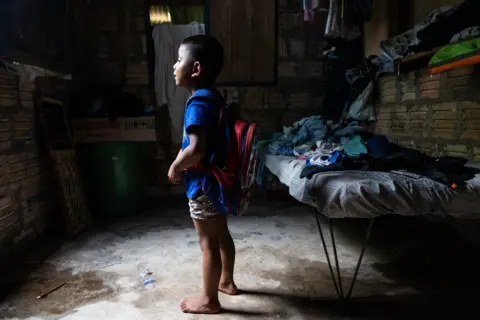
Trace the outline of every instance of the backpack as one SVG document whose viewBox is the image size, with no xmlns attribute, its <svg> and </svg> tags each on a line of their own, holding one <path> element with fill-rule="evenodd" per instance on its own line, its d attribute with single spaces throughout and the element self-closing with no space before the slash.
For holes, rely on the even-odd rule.
<svg viewBox="0 0 480 320">
<path fill-rule="evenodd" d="M 254 122 L 249 122 L 243 119 L 240 115 L 240 107 L 237 103 L 233 102 L 227 104 L 220 110 L 218 132 L 218 138 L 216 142 L 215 155 L 210 161 L 207 170 L 218 182 L 220 186 L 220 200 L 226 213 L 238 216 L 242 215 L 250 203 L 251 193 L 251 187 L 255 183 L 258 159 L 258 125 Z"/>
</svg>

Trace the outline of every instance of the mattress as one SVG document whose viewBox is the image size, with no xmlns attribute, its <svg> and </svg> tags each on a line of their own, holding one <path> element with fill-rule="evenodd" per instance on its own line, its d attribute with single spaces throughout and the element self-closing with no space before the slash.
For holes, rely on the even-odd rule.
<svg viewBox="0 0 480 320">
<path fill-rule="evenodd" d="M 305 161 L 286 156 L 266 155 L 265 165 L 273 175 L 277 176 L 280 182 L 288 186 L 290 195 L 301 202 L 314 207 L 323 214 L 331 218 L 372 218 L 382 215 L 393 214 L 407 216 L 415 216 L 422 215 L 426 216 L 466 218 L 475 219 L 480 218 L 480 210 L 476 209 L 480 207 L 480 175 L 475 176 L 472 180 L 467 182 L 466 190 L 459 192 L 425 177 L 410 173 L 399 171 L 385 172 L 363 171 L 339 171 L 325 172 L 314 175 L 311 179 L 300 179 L 300 174 L 305 165 Z"/>
</svg>

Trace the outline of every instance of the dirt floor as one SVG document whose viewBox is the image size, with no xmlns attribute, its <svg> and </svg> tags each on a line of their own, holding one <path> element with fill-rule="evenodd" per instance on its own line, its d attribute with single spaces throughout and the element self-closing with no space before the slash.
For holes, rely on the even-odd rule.
<svg viewBox="0 0 480 320">
<path fill-rule="evenodd" d="M 377 220 L 364 260 L 354 292 L 355 299 L 349 302 L 338 301 L 320 239 L 312 208 L 289 202 L 274 202 L 258 198 L 246 216 L 230 219 L 231 231 L 237 247 L 236 280 L 243 294 L 233 297 L 221 295 L 224 312 L 214 316 L 184 315 L 178 310 L 181 298 L 199 293 L 201 289 L 201 257 L 184 198 L 170 198 L 169 205 L 158 205 L 141 215 L 125 218 L 83 235 L 77 240 L 59 245 L 54 241 L 35 246 L 18 267 L 3 277 L 15 285 L 0 305 L 0 319 L 59 319 L 63 320 L 130 319 L 408 319 L 467 319 L 467 314 L 475 309 L 473 301 L 478 285 L 478 264 L 476 251 L 458 238 L 454 229 L 446 223 L 441 224 L 417 219 L 394 217 Z M 367 223 L 361 220 L 341 220 L 334 223 L 343 283 L 347 288 L 354 271 Z M 140 281 L 139 275 L 143 268 L 149 268 L 156 279 L 155 287 L 148 291 Z M 44 291 L 61 286 L 44 298 L 37 299 Z M 54 248 L 56 252 L 43 262 L 43 257 Z M 327 232 L 327 244 L 331 240 Z"/>
</svg>

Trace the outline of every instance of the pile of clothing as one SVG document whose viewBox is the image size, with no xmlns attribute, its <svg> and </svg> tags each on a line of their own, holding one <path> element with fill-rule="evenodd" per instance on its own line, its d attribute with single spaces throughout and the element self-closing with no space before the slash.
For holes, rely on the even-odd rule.
<svg viewBox="0 0 480 320">
<path fill-rule="evenodd" d="M 302 171 L 300 177 L 310 179 L 315 174 L 330 171 L 358 170 L 365 171 L 378 171 L 382 172 L 399 171 L 404 171 L 427 177 L 433 180 L 455 189 L 459 190 L 465 187 L 467 181 L 473 178 L 480 171 L 466 166 L 467 159 L 459 157 L 444 156 L 442 157 L 431 157 L 417 150 L 403 147 L 390 142 L 384 135 L 374 135 L 366 140 L 357 135 L 350 139 L 342 138 L 342 150 L 335 150 L 329 154 L 325 154 L 319 158 L 313 156 L 307 160 L 305 168 Z"/>
<path fill-rule="evenodd" d="M 314 156 L 329 154 L 335 151 L 344 150 L 345 146 L 353 145 L 363 137 L 370 135 L 364 126 L 355 121 L 350 122 L 346 125 L 335 125 L 330 121 L 325 120 L 320 116 L 313 116 L 301 119 L 290 127 L 284 127 L 283 132 L 275 133 L 268 142 L 268 153 L 275 155 L 297 156 L 298 157 L 310 158 Z"/>
<path fill-rule="evenodd" d="M 431 12 L 426 20 L 419 22 L 411 29 L 390 39 L 381 42 L 381 55 L 387 57 L 392 60 L 400 59 L 410 54 L 428 51 L 450 43 L 454 43 L 464 40 L 479 36 L 480 28 L 479 18 L 480 12 L 480 2 L 477 0 L 466 0 L 459 4 L 454 6 L 443 6 L 436 9 Z"/>
<path fill-rule="evenodd" d="M 263 142 L 265 153 L 277 155 L 295 156 L 296 158 L 305 160 L 305 166 L 301 173 L 300 177 L 310 179 L 316 174 L 331 171 L 355 170 L 388 172 L 393 171 L 405 171 L 424 176 L 458 190 L 465 186 L 465 182 L 473 178 L 478 170 L 465 166 L 468 159 L 446 156 L 437 158 L 428 156 L 419 151 L 397 145 L 389 141 L 387 137 L 370 133 L 360 124 L 356 122 L 351 122 L 345 125 L 334 125 L 318 116 L 303 119 L 292 126 L 284 128 L 283 132 L 273 135 L 271 139 Z M 264 165 L 260 164 L 260 171 Z M 259 184 L 261 184 L 259 171 Z"/>
<path fill-rule="evenodd" d="M 301 155 L 307 152 L 313 148 L 317 141 L 323 141 L 325 138 L 328 131 L 328 124 L 324 122 L 320 116 L 313 116 L 304 118 L 294 124 L 290 127 L 284 127 L 283 132 L 277 133 L 273 135 L 268 146 L 268 150 L 270 154 L 279 155 Z"/>
<path fill-rule="evenodd" d="M 363 55 L 361 51 L 362 43 L 356 40 L 352 41 L 348 41 L 344 39 L 330 39 L 326 57 L 327 61 L 327 76 L 328 80 L 325 90 L 326 94 L 321 107 L 321 116 L 336 123 L 345 121 L 360 121 L 365 122 L 376 121 L 375 111 L 372 92 L 373 92 L 375 82 L 382 74 L 391 72 L 393 69 L 393 63 L 387 59 L 373 55 L 363 59 L 357 59 Z"/>
</svg>

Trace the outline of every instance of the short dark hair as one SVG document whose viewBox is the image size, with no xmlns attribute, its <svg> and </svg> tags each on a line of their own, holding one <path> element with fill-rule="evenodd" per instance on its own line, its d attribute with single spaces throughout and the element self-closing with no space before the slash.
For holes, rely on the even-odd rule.
<svg viewBox="0 0 480 320">
<path fill-rule="evenodd" d="M 206 80 L 214 82 L 217 76 L 219 75 L 223 68 L 224 56 L 224 52 L 223 47 L 219 41 L 215 37 L 208 35 L 197 35 L 186 38 L 182 43 L 182 45 L 188 46 L 189 51 L 193 59 L 201 63 L 205 70 L 207 79 Z"/>
</svg>

